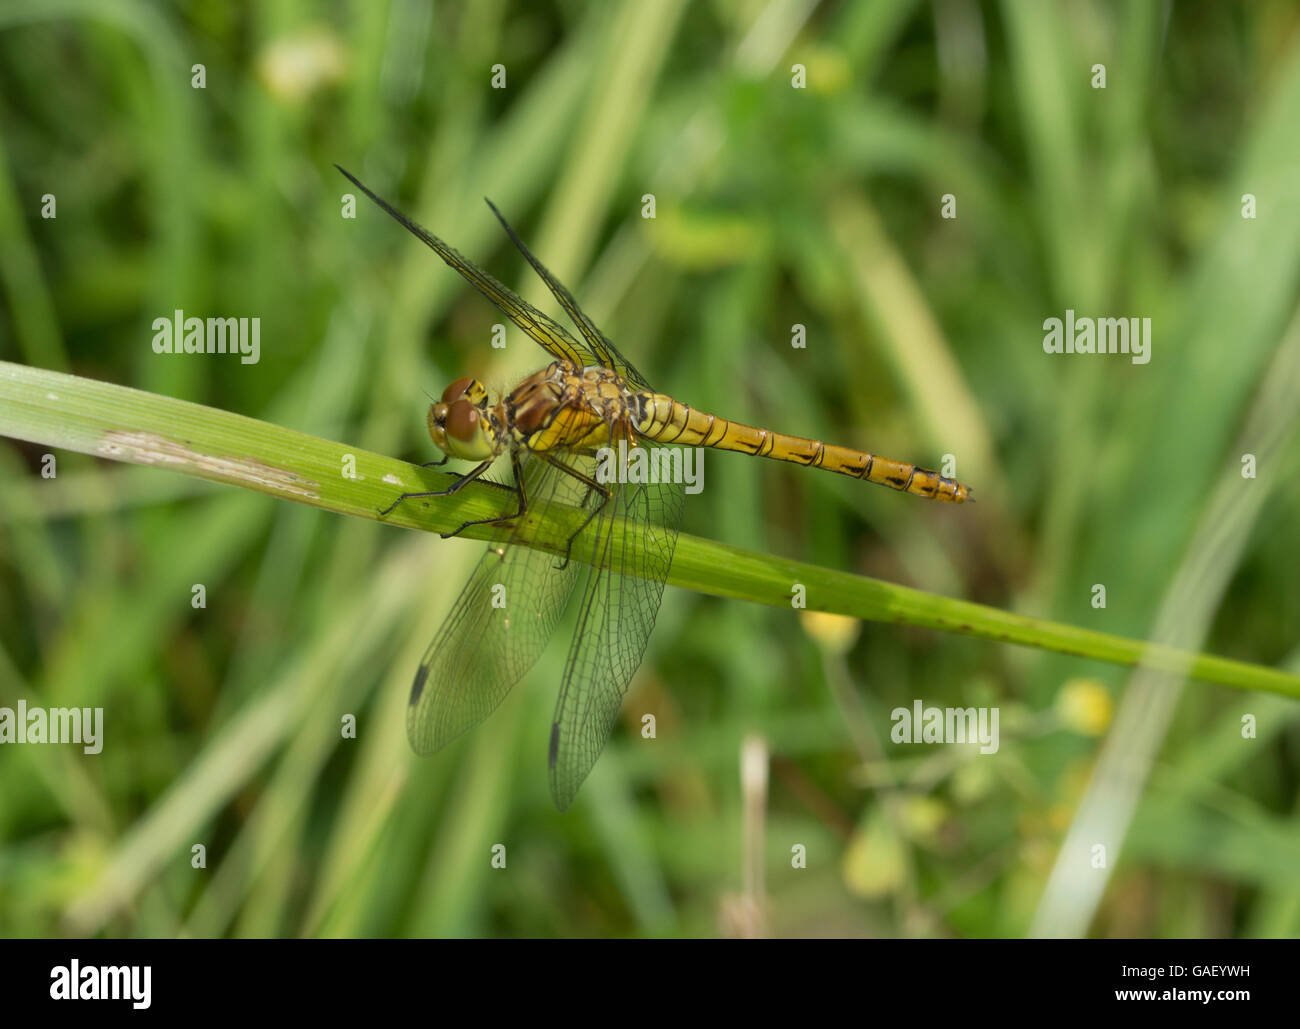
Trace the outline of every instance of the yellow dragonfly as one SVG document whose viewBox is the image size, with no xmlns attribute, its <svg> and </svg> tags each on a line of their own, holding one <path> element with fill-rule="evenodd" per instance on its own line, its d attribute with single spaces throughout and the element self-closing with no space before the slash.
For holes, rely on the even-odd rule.
<svg viewBox="0 0 1300 1029">
<path fill-rule="evenodd" d="M 476 479 L 507 492 L 515 508 L 499 517 L 464 523 L 447 538 L 477 523 L 517 528 L 525 513 L 570 508 L 585 513 L 583 524 L 569 539 L 565 559 L 510 541 L 490 546 L 421 661 L 413 682 L 407 716 L 408 737 L 417 754 L 435 752 L 486 718 L 539 658 L 577 584 L 580 562 L 585 580 L 550 732 L 548 766 L 551 794 L 560 811 L 567 810 L 605 745 L 654 625 L 673 554 L 685 493 L 681 481 L 618 481 L 638 477 L 601 475 L 598 462 L 617 444 L 623 456 L 643 447 L 658 468 L 677 468 L 666 449 L 705 446 L 825 469 L 930 499 L 955 503 L 971 500 L 970 489 L 948 476 L 870 453 L 733 422 L 656 392 L 581 310 L 572 295 L 529 251 L 490 200 L 489 206 L 509 236 L 578 328 L 580 340 L 338 167 L 355 186 L 431 249 L 542 347 L 554 360 L 495 399 L 481 382 L 467 377 L 452 383 L 426 413 L 429 434 L 443 456 L 476 463 L 444 490 L 402 493 L 382 514 L 411 499 L 449 496 Z M 502 456 L 508 456 L 514 477 L 510 485 L 480 478 Z"/>
</svg>

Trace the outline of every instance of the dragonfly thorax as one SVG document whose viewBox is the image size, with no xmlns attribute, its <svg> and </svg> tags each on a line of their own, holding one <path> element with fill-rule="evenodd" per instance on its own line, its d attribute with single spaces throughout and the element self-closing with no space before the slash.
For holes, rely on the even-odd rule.
<svg viewBox="0 0 1300 1029">
<path fill-rule="evenodd" d="M 427 417 L 428 430 L 434 443 L 447 455 L 461 460 L 482 461 L 501 452 L 503 446 L 490 413 L 488 393 L 483 384 L 476 379 L 464 378 L 454 382 L 446 388 L 440 401 L 430 406 Z"/>
</svg>

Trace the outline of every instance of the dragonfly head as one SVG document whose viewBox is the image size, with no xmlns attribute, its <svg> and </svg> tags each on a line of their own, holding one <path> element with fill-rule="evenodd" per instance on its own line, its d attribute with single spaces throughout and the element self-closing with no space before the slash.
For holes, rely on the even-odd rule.
<svg viewBox="0 0 1300 1029">
<path fill-rule="evenodd" d="M 482 383 L 473 378 L 464 378 L 454 382 L 444 391 L 441 401 L 430 406 L 427 419 L 430 436 L 441 451 L 454 458 L 471 461 L 482 461 L 500 452 L 501 447 L 488 414 L 488 393 Z"/>
</svg>

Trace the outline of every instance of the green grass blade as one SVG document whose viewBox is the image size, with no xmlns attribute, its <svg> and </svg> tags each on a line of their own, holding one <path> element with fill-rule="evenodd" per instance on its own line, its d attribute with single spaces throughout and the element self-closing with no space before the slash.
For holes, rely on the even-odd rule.
<svg viewBox="0 0 1300 1029">
<path fill-rule="evenodd" d="M 378 520 L 378 511 L 403 490 L 443 488 L 452 478 L 390 458 L 217 409 L 65 374 L 0 362 L 0 434 L 116 460 L 161 467 L 346 514 Z M 881 581 L 751 552 L 694 537 L 681 536 L 668 582 L 707 594 L 778 606 L 789 605 L 797 584 L 807 588 L 807 608 L 880 622 L 912 625 L 1127 665 L 1139 664 L 1225 685 L 1300 697 L 1300 677 L 1273 669 L 1020 615 Z M 383 520 L 391 524 L 431 531 L 451 531 L 467 520 L 500 514 L 500 492 L 485 488 L 470 488 L 428 504 L 405 503 Z M 526 543 L 559 553 L 580 522 L 576 510 L 570 517 L 561 512 L 544 522 L 530 515 L 522 531 Z M 484 539 L 498 538 L 501 531 L 477 527 L 464 535 Z"/>
</svg>

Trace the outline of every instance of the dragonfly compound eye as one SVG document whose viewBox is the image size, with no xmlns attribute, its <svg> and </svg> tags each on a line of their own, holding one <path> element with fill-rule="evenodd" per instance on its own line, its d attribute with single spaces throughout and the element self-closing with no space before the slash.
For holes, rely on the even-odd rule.
<svg viewBox="0 0 1300 1029">
<path fill-rule="evenodd" d="M 464 396 L 471 389 L 474 379 L 467 377 L 455 381 L 447 386 L 442 396 L 442 401 L 448 405 Z"/>
<path fill-rule="evenodd" d="M 478 411 L 472 404 L 463 399 L 448 405 L 445 427 L 447 434 L 451 439 L 464 443 L 471 442 L 479 431 L 480 415 Z"/>
<path fill-rule="evenodd" d="M 450 456 L 464 460 L 482 461 L 495 455 L 498 451 L 495 435 L 485 413 L 464 397 L 452 403 L 434 405 L 430 412 L 430 431 L 436 445 Z"/>
</svg>

